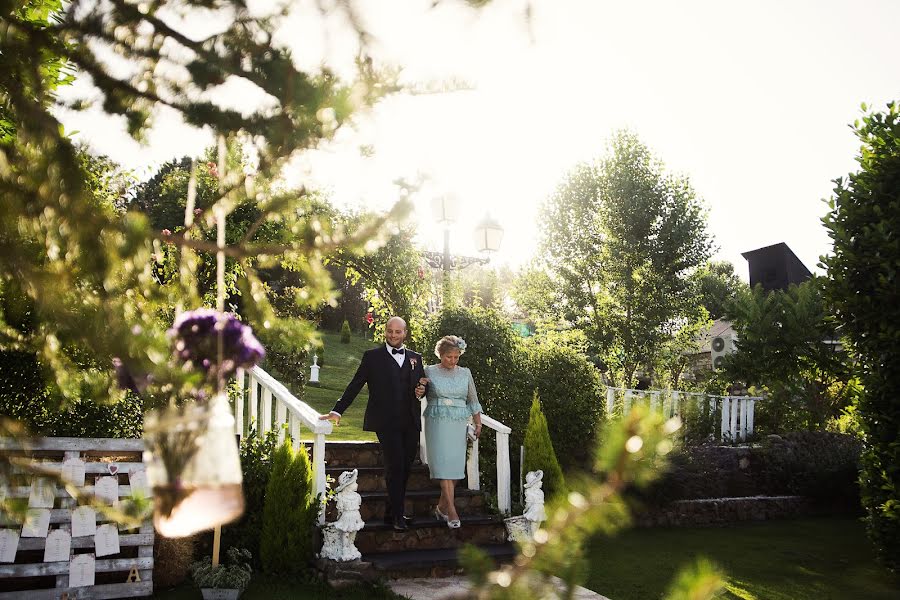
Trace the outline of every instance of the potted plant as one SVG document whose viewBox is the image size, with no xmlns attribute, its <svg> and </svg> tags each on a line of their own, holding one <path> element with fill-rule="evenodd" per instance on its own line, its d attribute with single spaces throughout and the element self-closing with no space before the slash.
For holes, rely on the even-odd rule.
<svg viewBox="0 0 900 600">
<path fill-rule="evenodd" d="M 201 590 L 202 595 L 205 600 L 236 600 L 248 585 L 251 578 L 252 569 L 250 565 L 251 553 L 245 549 L 229 548 L 227 552 L 227 563 L 213 567 L 209 558 L 193 563 L 190 568 L 192 579 Z"/>
</svg>

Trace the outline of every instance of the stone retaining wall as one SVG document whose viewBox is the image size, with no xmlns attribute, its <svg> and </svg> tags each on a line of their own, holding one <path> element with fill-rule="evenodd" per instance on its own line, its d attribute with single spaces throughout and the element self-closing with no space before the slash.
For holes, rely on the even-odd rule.
<svg viewBox="0 0 900 600">
<path fill-rule="evenodd" d="M 642 527 L 667 526 L 689 526 L 723 524 L 746 521 L 761 521 L 775 519 L 796 517 L 810 514 L 812 510 L 809 500 L 801 496 L 748 496 L 750 497 L 718 498 L 674 501 L 666 506 L 635 515 L 635 525 Z"/>
</svg>

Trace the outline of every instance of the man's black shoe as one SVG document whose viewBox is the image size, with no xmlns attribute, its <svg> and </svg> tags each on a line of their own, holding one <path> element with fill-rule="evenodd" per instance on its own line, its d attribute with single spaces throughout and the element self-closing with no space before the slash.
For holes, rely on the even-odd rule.
<svg viewBox="0 0 900 600">
<path fill-rule="evenodd" d="M 397 518 L 393 520 L 393 527 L 394 531 L 405 532 L 409 530 L 409 528 L 405 519 L 401 517 L 402 518 Z"/>
<path fill-rule="evenodd" d="M 403 519 L 408 526 L 410 526 L 413 524 L 414 520 L 414 518 L 409 516 L 404 516 Z"/>
</svg>

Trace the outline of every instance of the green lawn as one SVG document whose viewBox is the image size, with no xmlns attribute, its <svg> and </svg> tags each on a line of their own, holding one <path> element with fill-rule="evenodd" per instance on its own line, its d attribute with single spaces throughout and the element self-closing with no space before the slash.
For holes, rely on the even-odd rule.
<svg viewBox="0 0 900 600">
<path fill-rule="evenodd" d="M 340 344 L 340 334 L 323 332 L 322 336 L 326 347 L 325 362 L 319 373 L 320 387 L 306 386 L 304 392 L 304 401 L 323 414 L 331 410 L 357 369 L 363 352 L 374 347 L 373 342 L 357 336 L 352 336 L 349 344 Z M 328 441 L 358 440 L 375 441 L 374 433 L 362 431 L 363 417 L 368 399 L 368 390 L 365 386 L 342 418 L 340 426 L 334 428 L 334 433 L 326 437 Z"/>
<path fill-rule="evenodd" d="M 900 598 L 900 581 L 892 578 L 875 564 L 872 550 L 861 523 L 853 518 L 820 518 L 747 524 L 718 528 L 639 529 L 626 531 L 614 538 L 598 538 L 589 545 L 590 572 L 586 586 L 614 600 L 643 600 L 660 598 L 678 569 L 697 556 L 704 556 L 714 561 L 728 574 L 728 587 L 724 598 L 745 600 L 860 599 L 875 600 Z"/>
</svg>

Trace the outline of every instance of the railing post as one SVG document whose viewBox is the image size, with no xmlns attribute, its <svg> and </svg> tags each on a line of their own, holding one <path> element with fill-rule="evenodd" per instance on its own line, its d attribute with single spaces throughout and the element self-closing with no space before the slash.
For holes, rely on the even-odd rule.
<svg viewBox="0 0 900 600">
<path fill-rule="evenodd" d="M 615 399 L 615 392 L 616 390 L 612 387 L 608 387 L 606 397 L 606 417 L 611 418 L 613 414 Z"/>
<path fill-rule="evenodd" d="M 730 426 L 731 443 L 735 443 L 737 440 L 737 421 L 739 409 L 739 400 L 736 398 L 732 398 Z"/>
<path fill-rule="evenodd" d="M 467 475 L 468 489 L 473 490 L 480 490 L 479 456 L 479 442 L 477 438 L 472 443 L 467 462 Z"/>
<path fill-rule="evenodd" d="M 747 432 L 748 436 L 752 436 L 754 431 L 754 415 L 756 398 L 748 398 L 748 403 L 747 428 Z"/>
<path fill-rule="evenodd" d="M 721 440 L 724 444 L 726 440 L 726 436 L 729 429 L 730 417 L 730 399 L 727 397 L 723 397 L 722 400 L 721 427 Z"/>
<path fill-rule="evenodd" d="M 681 392 L 673 391 L 671 395 L 671 413 L 666 416 L 672 417 L 676 416 L 680 416 L 680 396 Z"/>
<path fill-rule="evenodd" d="M 660 392 L 650 392 L 650 409 L 652 413 L 657 413 L 660 409 Z"/>
<path fill-rule="evenodd" d="M 279 443 L 283 442 L 285 438 L 285 430 L 284 426 L 287 419 L 287 407 L 280 399 L 276 399 L 276 422 L 278 429 L 278 439 Z"/>
<path fill-rule="evenodd" d="M 739 435 L 738 439 L 741 441 L 745 441 L 747 436 L 747 422 L 748 406 L 748 402 L 747 398 L 742 398 L 739 400 L 740 406 L 740 424 Z"/>
<path fill-rule="evenodd" d="M 243 438 L 245 436 L 244 423 L 244 412 L 245 370 L 240 368 L 236 370 L 237 392 L 234 405 L 235 433 L 239 435 Z"/>
<path fill-rule="evenodd" d="M 324 523 L 325 519 L 325 511 L 324 509 L 326 497 L 327 486 L 325 466 L 325 435 L 321 433 L 316 433 L 314 438 L 313 451 L 313 478 L 315 489 L 315 494 L 319 499 L 318 516 L 317 518 L 320 525 Z"/>
<path fill-rule="evenodd" d="M 250 391 L 249 400 L 249 418 L 250 422 L 248 425 L 256 428 L 257 433 L 261 433 L 260 425 L 258 415 L 258 391 L 259 385 L 257 379 L 251 374 L 249 378 Z"/>
<path fill-rule="evenodd" d="M 299 450 L 300 444 L 300 419 L 296 415 L 292 414 L 290 420 L 290 433 L 292 441 L 292 446 L 295 451 Z"/>
<path fill-rule="evenodd" d="M 262 404 L 262 421 L 260 429 L 261 433 L 266 433 L 272 429 L 272 391 L 266 386 L 263 387 Z"/>
<path fill-rule="evenodd" d="M 633 397 L 633 393 L 631 389 L 626 390 L 623 405 L 623 417 L 628 415 L 631 409 L 632 401 Z"/>
<path fill-rule="evenodd" d="M 497 431 L 497 486 L 498 508 L 502 514 L 509 514 L 511 511 L 511 471 L 509 449 L 509 434 Z"/>
</svg>

